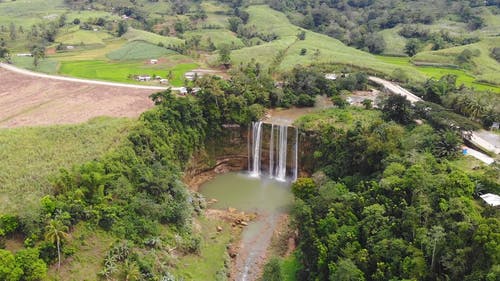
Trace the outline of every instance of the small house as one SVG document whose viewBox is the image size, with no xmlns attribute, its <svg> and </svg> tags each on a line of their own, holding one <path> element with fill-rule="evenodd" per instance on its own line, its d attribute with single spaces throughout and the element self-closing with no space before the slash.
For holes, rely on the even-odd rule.
<svg viewBox="0 0 500 281">
<path fill-rule="evenodd" d="M 136 80 L 143 82 L 149 81 L 151 80 L 151 76 L 147 75 L 141 75 L 137 76 Z"/>
<path fill-rule="evenodd" d="M 150 64 L 157 64 L 158 63 L 158 59 L 150 59 Z"/>
<path fill-rule="evenodd" d="M 337 79 L 337 75 L 334 73 L 329 73 L 325 74 L 325 79 L 330 80 L 335 80 Z"/>
</svg>

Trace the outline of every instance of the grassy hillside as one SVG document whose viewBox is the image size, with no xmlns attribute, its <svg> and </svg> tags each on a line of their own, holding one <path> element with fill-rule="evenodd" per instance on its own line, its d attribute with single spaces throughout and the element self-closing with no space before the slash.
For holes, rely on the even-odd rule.
<svg viewBox="0 0 500 281">
<path fill-rule="evenodd" d="M 165 48 L 154 45 L 150 43 L 138 41 L 134 41 L 126 44 L 119 49 L 111 52 L 107 54 L 107 58 L 114 60 L 131 60 L 152 59 L 156 59 L 160 57 L 172 54 L 176 54 L 175 52 Z"/>
<path fill-rule="evenodd" d="M 42 196 L 50 192 L 50 177 L 54 175 L 62 168 L 69 168 L 73 165 L 98 158 L 122 140 L 135 122 L 129 119 L 107 118 L 97 118 L 83 124 L 75 125 L 6 129 L 0 130 L 0 176 L 0 213 L 13 213 L 23 215 L 27 215 L 36 209 Z"/>
<path fill-rule="evenodd" d="M 324 35 L 309 31 L 305 31 L 306 35 L 305 40 L 297 40 L 297 35 L 302 29 L 292 24 L 284 14 L 263 5 L 251 6 L 247 9 L 250 17 L 248 25 L 257 27 L 255 28 L 264 34 L 274 33 L 278 35 L 278 39 L 267 43 L 238 50 L 232 52 L 232 57 L 235 63 L 245 62 L 252 59 L 269 66 L 280 50 L 284 51 L 285 55 L 278 69 L 285 70 L 290 69 L 297 64 L 308 64 L 314 62 L 323 62 L 340 63 L 378 70 L 387 74 L 393 72 L 397 67 L 382 61 L 370 54 L 345 45 L 338 40 Z M 306 55 L 300 55 L 301 49 L 307 49 Z M 423 79 L 418 73 L 418 78 Z M 407 71 L 412 71 L 409 67 Z M 318 54 L 316 50 L 320 50 Z"/>
<path fill-rule="evenodd" d="M 486 38 L 476 43 L 437 51 L 421 52 L 412 59 L 417 62 L 428 62 L 440 64 L 457 64 L 457 57 L 465 50 L 471 51 L 474 55 L 472 58 L 472 64 L 470 64 L 471 72 L 473 72 L 478 79 L 481 80 L 496 84 L 500 83 L 500 64 L 489 55 L 492 48 L 500 46 L 500 37 L 493 37 L 489 38 Z"/>
<path fill-rule="evenodd" d="M 12 22 L 17 25 L 21 25 L 27 28 L 34 24 L 45 20 L 46 21 L 59 15 L 65 12 L 66 8 L 63 0 L 52 0 L 48 1 L 44 0 L 19 0 L 17 1 L 6 1 L 0 3 L 0 25 L 8 26 Z"/>
<path fill-rule="evenodd" d="M 63 44 L 70 45 L 76 45 L 83 44 L 87 45 L 94 44 L 99 44 L 103 45 L 105 44 L 103 40 L 113 37 L 109 34 L 104 32 L 98 32 L 86 30 L 74 29 L 69 32 L 56 37 L 55 41 Z"/>
<path fill-rule="evenodd" d="M 228 30 L 220 29 L 201 29 L 203 30 L 189 31 L 184 34 L 184 38 L 188 39 L 194 36 L 201 36 L 202 40 L 201 45 L 203 47 L 207 47 L 209 38 L 214 44 L 219 49 L 223 44 L 230 45 L 234 48 L 240 48 L 244 46 L 244 44 L 240 38 L 239 38 L 233 33 Z"/>
<path fill-rule="evenodd" d="M 129 41 L 137 41 L 135 40 L 145 41 L 154 44 L 163 43 L 166 47 L 170 44 L 174 45 L 178 45 L 184 43 L 184 40 L 174 37 L 170 37 L 164 36 L 150 32 L 131 28 L 129 28 L 129 30 L 122 37 L 128 40 Z"/>
</svg>

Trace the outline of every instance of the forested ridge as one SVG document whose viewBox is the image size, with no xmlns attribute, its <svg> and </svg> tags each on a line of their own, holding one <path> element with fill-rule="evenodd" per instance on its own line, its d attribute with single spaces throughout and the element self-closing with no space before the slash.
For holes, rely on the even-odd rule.
<svg viewBox="0 0 500 281">
<path fill-rule="evenodd" d="M 302 265 L 298 280 L 499 280 L 500 236 L 499 230 L 500 220 L 498 210 L 481 204 L 473 198 L 484 188 L 492 192 L 499 192 L 499 185 L 489 180 L 491 176 L 495 179 L 498 168 L 492 170 L 489 176 L 479 177 L 469 176 L 448 161 L 456 156 L 441 154 L 443 141 L 439 138 L 451 139 L 427 125 L 404 127 L 393 122 L 385 123 L 379 117 L 363 123 L 359 121 L 347 130 L 323 121 L 333 118 L 349 118 L 358 119 L 354 113 L 347 110 L 342 112 L 336 111 L 303 121 L 302 125 L 314 136 L 315 147 L 314 158 L 317 164 L 312 178 L 300 178 L 292 187 L 297 200 L 293 213 L 299 232 L 297 257 Z"/>
<path fill-rule="evenodd" d="M 332 1 L 291 1 L 269 0 L 269 5 L 273 8 L 285 12 L 289 12 L 293 22 L 305 28 L 317 31 L 338 39 L 348 45 L 358 48 L 363 48 L 373 53 L 381 53 L 389 42 L 385 42 L 378 31 L 394 28 L 399 24 L 404 26 L 399 32 L 402 37 L 415 38 L 423 42 L 432 44 L 434 50 L 457 45 L 469 44 L 480 39 L 466 35 L 458 36 L 445 31 L 438 31 L 432 32 L 429 28 L 422 26 L 432 24 L 441 19 L 451 19 L 465 23 L 471 31 L 481 28 L 485 24 L 479 10 L 473 8 L 484 7 L 498 7 L 498 1 L 429 1 L 425 0 L 411 1 L 338 0 Z"/>
</svg>

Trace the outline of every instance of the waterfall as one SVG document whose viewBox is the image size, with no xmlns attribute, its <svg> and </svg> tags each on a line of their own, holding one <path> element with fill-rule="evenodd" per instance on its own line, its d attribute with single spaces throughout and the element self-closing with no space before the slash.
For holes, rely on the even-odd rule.
<svg viewBox="0 0 500 281">
<path fill-rule="evenodd" d="M 278 154 L 278 163 L 276 175 L 276 178 L 281 181 L 285 181 L 286 180 L 287 148 L 287 131 L 288 127 L 284 125 L 280 125 L 279 128 L 279 133 Z"/>
<path fill-rule="evenodd" d="M 294 153 L 294 160 L 293 167 L 294 165 L 293 176 L 293 181 L 296 181 L 298 176 L 298 136 L 299 138 L 298 132 L 298 128 L 296 128 L 295 132 L 296 132 L 295 136 Z"/>
<path fill-rule="evenodd" d="M 298 141 L 299 137 L 297 128 L 295 128 L 295 136 L 289 136 L 293 146 L 288 147 L 288 126 L 286 125 L 270 124 L 269 143 L 269 170 L 268 168 L 270 178 L 274 178 L 280 181 L 287 181 L 287 163 L 289 170 L 288 175 L 294 182 L 297 178 L 298 174 Z M 250 175 L 254 177 L 258 177 L 261 175 L 262 149 L 263 143 L 264 127 L 262 122 L 252 122 L 251 135 L 249 134 L 248 149 L 249 151 L 248 164 Z M 293 154 L 293 158 L 287 159 L 288 150 Z M 265 153 L 263 157 L 267 156 Z"/>
<path fill-rule="evenodd" d="M 252 139 L 252 149 L 253 163 L 251 173 L 252 176 L 257 177 L 260 175 L 260 162 L 261 150 L 262 128 L 262 122 L 253 122 Z"/>
<path fill-rule="evenodd" d="M 274 124 L 271 124 L 271 131 L 270 140 L 269 159 L 269 174 L 270 178 L 273 178 L 274 176 L 274 136 Z"/>
</svg>

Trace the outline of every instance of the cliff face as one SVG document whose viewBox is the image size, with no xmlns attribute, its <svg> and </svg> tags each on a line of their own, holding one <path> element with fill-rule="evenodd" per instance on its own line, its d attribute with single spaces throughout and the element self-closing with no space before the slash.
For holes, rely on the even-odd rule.
<svg viewBox="0 0 500 281">
<path fill-rule="evenodd" d="M 183 180 L 191 190 L 197 190 L 201 184 L 213 178 L 218 174 L 225 173 L 231 171 L 238 171 L 248 169 L 248 127 L 230 126 L 215 136 L 208 139 L 205 144 L 205 148 L 194 155 L 185 171 Z"/>
<path fill-rule="evenodd" d="M 248 170 L 250 162 L 248 155 L 251 154 L 251 144 L 247 142 L 252 139 L 252 126 L 228 126 L 219 134 L 208 139 L 205 144 L 205 148 L 194 155 L 184 173 L 183 181 L 193 190 L 198 190 L 199 186 L 219 174 L 231 171 L 235 171 Z M 298 156 L 298 176 L 306 176 L 311 173 L 314 161 L 313 156 L 314 148 L 311 141 L 308 140 L 312 137 L 299 131 Z M 271 124 L 263 124 L 262 131 L 261 156 L 261 171 L 267 174 L 270 166 L 271 144 Z M 289 127 L 287 137 L 287 159 L 286 164 L 288 177 L 293 175 L 294 157 L 294 144 L 296 136 L 296 132 L 294 127 Z M 275 127 L 274 135 L 273 152 L 275 159 L 277 151 L 277 131 Z"/>
</svg>

